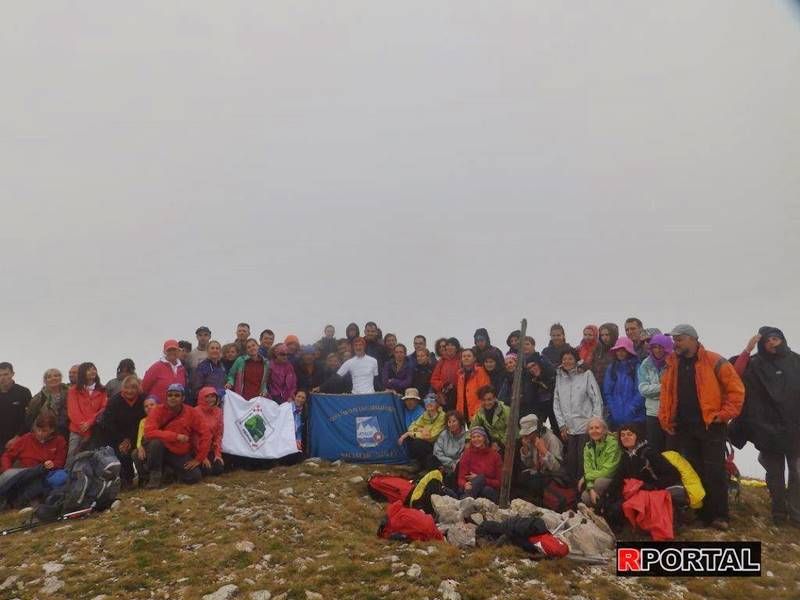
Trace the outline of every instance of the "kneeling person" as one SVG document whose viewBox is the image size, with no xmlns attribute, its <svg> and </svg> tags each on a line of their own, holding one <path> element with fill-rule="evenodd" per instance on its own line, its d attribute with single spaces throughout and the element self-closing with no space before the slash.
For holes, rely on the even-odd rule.
<svg viewBox="0 0 800 600">
<path fill-rule="evenodd" d="M 224 461 L 222 457 L 222 449 L 223 421 L 222 412 L 219 406 L 219 397 L 216 389 L 209 386 L 201 389 L 198 394 L 196 410 L 204 422 L 208 430 L 210 438 L 210 444 L 209 449 L 200 466 L 203 475 L 220 475 L 224 469 Z M 200 439 L 198 435 L 193 435 L 192 440 L 194 453 L 199 450 L 198 445 Z"/>
<path fill-rule="evenodd" d="M 210 433 L 203 419 L 193 407 L 184 404 L 185 392 L 182 384 L 172 384 L 167 388 L 166 403 L 153 408 L 146 420 L 144 434 L 147 459 L 147 469 L 149 473 L 148 489 L 155 489 L 161 486 L 162 470 L 165 465 L 174 469 L 178 478 L 185 483 L 197 483 L 203 477 L 199 466 L 206 459 L 209 452 L 211 438 Z M 191 441 L 193 436 L 197 437 L 195 456 L 191 455 L 192 445 Z"/>
</svg>

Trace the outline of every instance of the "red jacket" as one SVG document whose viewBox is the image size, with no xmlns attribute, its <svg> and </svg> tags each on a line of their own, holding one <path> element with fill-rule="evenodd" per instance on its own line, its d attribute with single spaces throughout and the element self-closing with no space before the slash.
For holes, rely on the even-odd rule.
<svg viewBox="0 0 800 600">
<path fill-rule="evenodd" d="M 458 483 L 458 489 L 463 490 L 467 481 L 466 476 L 471 473 L 478 475 L 484 475 L 486 481 L 486 485 L 499 491 L 502 468 L 502 463 L 498 452 L 491 447 L 486 447 L 478 449 L 469 444 L 459 462 Z"/>
<path fill-rule="evenodd" d="M 4 452 L 0 458 L 0 472 L 5 471 L 19 462 L 19 466 L 25 468 L 38 466 L 48 461 L 53 461 L 55 468 L 63 468 L 66 460 L 67 446 L 65 439 L 60 435 L 54 435 L 43 443 L 39 442 L 34 433 L 30 432 L 17 438 L 11 447 Z"/>
<path fill-rule="evenodd" d="M 207 458 L 210 448 L 211 434 L 203 418 L 193 407 L 183 404 L 177 416 L 165 403 L 154 407 L 146 419 L 145 423 L 144 436 L 145 440 L 161 440 L 167 450 L 177 455 L 187 455 L 193 450 L 192 438 L 196 436 L 196 442 L 194 446 L 195 460 L 201 462 Z M 176 440 L 179 434 L 186 435 L 189 439 L 184 442 Z"/>
<path fill-rule="evenodd" d="M 91 427 L 95 422 L 99 414 L 105 409 L 107 402 L 107 395 L 105 390 L 95 390 L 90 393 L 87 389 L 79 390 L 74 385 L 69 388 L 67 396 L 67 412 L 69 420 L 69 428 L 70 432 L 79 434 L 83 437 L 88 438 L 91 434 Z M 90 428 L 81 434 L 79 426 L 83 423 L 89 423 Z"/>
<path fill-rule="evenodd" d="M 445 385 L 450 384 L 454 386 L 457 384 L 458 371 L 461 369 L 461 360 L 457 357 L 452 358 L 442 358 L 437 361 L 432 374 L 430 383 L 432 388 L 436 393 L 440 393 Z"/>
<path fill-rule="evenodd" d="M 158 404 L 163 404 L 166 400 L 166 393 L 169 385 L 177 383 L 187 387 L 187 380 L 186 371 L 183 365 L 179 364 L 173 372 L 173 366 L 164 360 L 160 360 L 149 367 L 146 372 L 142 381 L 142 390 L 146 396 L 153 397 Z"/>
<path fill-rule="evenodd" d="M 223 417 L 221 409 L 217 406 L 211 407 L 205 404 L 200 404 L 194 408 L 203 420 L 210 434 L 210 450 L 213 454 L 213 459 L 220 459 L 222 456 L 221 442 L 223 433 Z M 197 435 L 192 437 L 193 450 L 197 451 L 199 439 Z"/>
</svg>

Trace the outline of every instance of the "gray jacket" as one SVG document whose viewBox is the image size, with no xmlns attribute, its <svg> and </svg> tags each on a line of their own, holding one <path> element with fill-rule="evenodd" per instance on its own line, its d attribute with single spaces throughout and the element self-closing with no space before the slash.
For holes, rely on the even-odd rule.
<svg viewBox="0 0 800 600">
<path fill-rule="evenodd" d="M 523 442 L 520 448 L 520 455 L 521 461 L 525 468 L 534 472 L 554 472 L 560 469 L 563 458 L 563 449 L 562 444 L 558 437 L 546 427 L 543 432 L 539 434 L 548 449 L 548 453 L 541 458 L 541 464 L 539 468 L 540 459 L 538 450 L 532 443 L 529 449 Z"/>
<path fill-rule="evenodd" d="M 591 417 L 602 416 L 603 405 L 601 392 L 592 372 L 588 370 L 581 372 L 576 368 L 568 373 L 562 368 L 558 368 L 554 396 L 554 412 L 560 428 L 567 427 L 569 434 L 573 435 L 586 433 L 588 421 Z"/>
<path fill-rule="evenodd" d="M 447 471 L 454 471 L 463 453 L 467 439 L 466 429 L 465 428 L 459 436 L 453 436 L 449 429 L 445 428 L 437 438 L 433 450 L 433 454 Z"/>
</svg>

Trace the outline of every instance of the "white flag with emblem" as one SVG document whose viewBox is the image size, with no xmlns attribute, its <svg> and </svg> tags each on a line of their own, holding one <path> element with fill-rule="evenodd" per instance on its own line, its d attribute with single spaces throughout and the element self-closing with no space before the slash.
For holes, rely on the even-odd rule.
<svg viewBox="0 0 800 600">
<path fill-rule="evenodd" d="M 270 399 L 256 396 L 249 401 L 228 389 L 225 394 L 223 406 L 224 429 L 222 443 L 223 452 L 238 456 L 265 459 L 274 459 L 283 457 L 297 452 L 293 403 L 287 402 L 280 405 Z"/>
</svg>

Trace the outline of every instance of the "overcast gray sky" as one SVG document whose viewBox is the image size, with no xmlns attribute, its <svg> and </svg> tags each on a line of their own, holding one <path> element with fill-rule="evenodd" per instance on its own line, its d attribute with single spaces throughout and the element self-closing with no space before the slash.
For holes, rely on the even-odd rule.
<svg viewBox="0 0 800 600">
<path fill-rule="evenodd" d="M 133 357 L 142 373 L 168 337 L 192 339 L 195 327 L 206 323 L 221 341 L 230 341 L 237 320 L 314 341 L 325 323 L 376 321 L 408 343 L 414 333 L 470 339 L 474 328 L 485 325 L 498 343 L 527 315 L 533 336 L 544 342 L 550 322 L 562 320 L 573 343 L 584 325 L 639 315 L 647 325 L 666 329 L 678 322 L 694 322 L 707 346 L 727 355 L 737 352 L 760 324 L 783 326 L 790 343 L 800 339 L 796 261 L 800 245 L 800 13 L 795 2 L 727 1 L 463 2 L 136 2 L 6 2 L 0 22 L 0 180 L 2 184 L 2 358 L 15 364 L 18 382 L 38 389 L 43 369 L 92 359 L 107 379 L 122 356 Z"/>
</svg>

